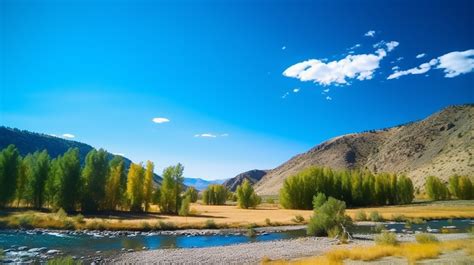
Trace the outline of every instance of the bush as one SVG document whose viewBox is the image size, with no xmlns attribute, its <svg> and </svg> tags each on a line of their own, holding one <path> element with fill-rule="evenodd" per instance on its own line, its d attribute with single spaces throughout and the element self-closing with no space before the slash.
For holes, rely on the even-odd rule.
<svg viewBox="0 0 474 265">
<path fill-rule="evenodd" d="M 327 198 L 325 194 L 323 193 L 318 193 L 317 195 L 313 197 L 312 203 L 313 209 L 317 209 L 321 207 L 327 200 Z"/>
<path fill-rule="evenodd" d="M 18 222 L 19 227 L 22 228 L 28 229 L 33 228 L 33 224 L 35 220 L 35 216 L 31 214 L 27 214 L 19 217 Z"/>
<path fill-rule="evenodd" d="M 78 214 L 74 217 L 74 221 L 79 224 L 83 224 L 85 223 L 84 216 L 82 214 Z"/>
<path fill-rule="evenodd" d="M 396 234 L 391 232 L 383 232 L 380 234 L 375 236 L 375 243 L 379 245 L 391 245 L 393 246 L 398 245 L 398 242 Z"/>
<path fill-rule="evenodd" d="M 381 215 L 380 216 L 379 212 L 375 211 L 372 211 L 370 214 L 370 220 L 374 222 L 379 222 L 383 221 L 383 219 Z"/>
<path fill-rule="evenodd" d="M 254 208 L 261 202 L 261 197 L 260 197 L 255 193 L 253 188 L 250 184 L 250 183 L 246 178 L 241 186 L 240 184 L 237 188 L 237 194 L 238 206 L 243 209 Z"/>
<path fill-rule="evenodd" d="M 56 217 L 60 219 L 61 220 L 67 218 L 67 214 L 63 208 L 60 208 L 56 213 Z"/>
<path fill-rule="evenodd" d="M 270 204 L 274 204 L 275 202 L 275 200 L 271 197 L 270 197 L 266 199 L 266 203 Z"/>
<path fill-rule="evenodd" d="M 403 222 L 407 221 L 407 220 L 406 216 L 405 216 L 401 214 L 396 214 L 398 215 L 392 215 L 392 220 L 396 222 Z"/>
<path fill-rule="evenodd" d="M 141 223 L 141 229 L 144 231 L 148 231 L 152 230 L 152 228 L 150 224 L 147 222 L 145 221 Z"/>
<path fill-rule="evenodd" d="M 58 257 L 48 260 L 46 264 L 49 265 L 78 265 L 83 264 L 79 261 L 77 261 L 72 258 L 73 257 L 68 256 L 66 257 Z"/>
<path fill-rule="evenodd" d="M 308 225 L 307 230 L 308 235 L 324 236 L 329 235 L 330 230 L 332 236 L 339 235 L 343 232 L 343 228 L 347 226 L 351 225 L 351 221 L 349 217 L 345 215 L 345 210 L 346 206 L 344 202 L 335 199 L 331 197 L 318 209 L 315 209 L 313 215 L 310 220 Z"/>
<path fill-rule="evenodd" d="M 303 216 L 299 215 L 296 215 L 293 219 L 292 221 L 297 223 L 301 223 L 305 221 L 303 220 L 305 220 Z"/>
<path fill-rule="evenodd" d="M 267 219 L 266 217 L 265 222 L 268 226 L 272 225 L 271 221 L 268 217 Z"/>
<path fill-rule="evenodd" d="M 62 223 L 63 228 L 67 230 L 75 230 L 76 228 L 76 226 L 74 222 L 70 220 L 66 219 L 67 220 L 63 220 Z"/>
<path fill-rule="evenodd" d="M 247 236 L 250 237 L 254 237 L 256 236 L 256 232 L 254 228 L 248 228 L 247 231 Z"/>
<path fill-rule="evenodd" d="M 360 211 L 357 212 L 355 216 L 355 220 L 358 221 L 366 221 L 367 219 L 367 215 L 365 211 L 360 210 Z"/>
<path fill-rule="evenodd" d="M 206 220 L 204 227 L 204 228 L 209 229 L 216 229 L 218 228 L 216 223 L 215 223 L 213 219 L 210 219 Z"/>
<path fill-rule="evenodd" d="M 424 243 L 433 243 L 438 242 L 438 240 L 436 236 L 428 233 L 419 233 L 421 234 L 417 234 L 416 233 L 415 238 L 418 243 L 426 244 Z"/>
<path fill-rule="evenodd" d="M 373 228 L 372 226 L 372 230 L 376 233 L 381 233 L 385 228 L 386 227 L 382 224 L 376 224 Z"/>
<path fill-rule="evenodd" d="M 176 229 L 176 225 L 172 222 L 169 222 L 159 221 L 159 228 L 162 230 L 174 230 Z"/>
</svg>

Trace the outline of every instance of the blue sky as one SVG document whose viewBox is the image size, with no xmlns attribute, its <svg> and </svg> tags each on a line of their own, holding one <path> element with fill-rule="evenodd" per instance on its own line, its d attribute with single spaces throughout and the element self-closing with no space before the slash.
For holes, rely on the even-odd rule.
<svg viewBox="0 0 474 265">
<path fill-rule="evenodd" d="M 137 162 L 149 159 L 155 162 L 159 173 L 163 167 L 180 162 L 184 164 L 186 176 L 214 179 L 231 177 L 246 170 L 271 168 L 325 140 L 343 134 L 392 126 L 422 118 L 448 105 L 474 102 L 474 50 L 473 17 L 474 3 L 470 1 L 313 1 L 212 1 L 168 2 L 164 1 L 47 1 L 2 0 L 0 8 L 1 21 L 0 62 L 0 120 L 3 125 L 66 137 L 122 154 Z"/>
</svg>

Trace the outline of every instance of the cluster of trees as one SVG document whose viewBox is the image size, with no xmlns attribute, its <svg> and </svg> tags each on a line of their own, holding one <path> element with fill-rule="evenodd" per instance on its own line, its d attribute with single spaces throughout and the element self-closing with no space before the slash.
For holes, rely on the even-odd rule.
<svg viewBox="0 0 474 265">
<path fill-rule="evenodd" d="M 470 179 L 466 176 L 462 176 L 454 175 L 449 178 L 448 184 L 446 184 L 438 178 L 434 176 L 428 177 L 425 184 L 425 190 L 428 197 L 432 200 L 444 200 L 449 199 L 453 197 L 460 199 L 474 199 L 474 188 L 472 183 Z"/>
<path fill-rule="evenodd" d="M 258 196 L 255 192 L 252 186 L 246 178 L 243 183 L 237 187 L 236 194 L 237 192 L 237 198 L 238 206 L 243 209 L 254 208 L 259 204 L 261 203 L 261 197 Z"/>
<path fill-rule="evenodd" d="M 314 167 L 310 167 L 293 176 L 286 179 L 280 192 L 280 203 L 284 208 L 297 209 L 312 209 L 313 197 L 319 193 L 323 193 L 327 196 L 343 201 L 350 206 L 384 205 L 405 204 L 410 203 L 414 197 L 414 187 L 412 181 L 408 178 L 404 176 L 399 176 L 395 174 L 383 173 L 375 175 L 368 171 L 352 170 L 341 170 L 337 171 L 329 168 Z"/>
<path fill-rule="evenodd" d="M 145 165 L 132 163 L 127 171 L 122 157 L 116 156 L 109 160 L 109 154 L 104 150 L 91 150 L 87 155 L 83 166 L 81 166 L 78 148 L 73 148 L 52 160 L 46 151 L 38 152 L 21 157 L 14 144 L 0 151 L 0 207 L 11 205 L 16 201 L 18 207 L 22 204 L 37 208 L 48 207 L 70 211 L 80 210 L 85 211 L 96 211 L 126 209 L 133 211 L 148 211 L 151 203 L 159 203 L 161 211 L 165 213 L 178 213 L 183 199 L 183 166 L 180 164 L 166 168 L 163 173 L 163 182 L 161 187 L 155 188 L 153 184 L 153 178 L 154 164 L 149 161 Z M 197 200 L 197 192 L 191 190 L 189 194 L 191 200 Z"/>
<path fill-rule="evenodd" d="M 211 205 L 223 205 L 225 204 L 228 197 L 228 193 L 229 193 L 228 189 L 224 185 L 214 184 L 213 185 L 209 185 L 202 195 L 202 200 L 204 204 Z"/>
</svg>

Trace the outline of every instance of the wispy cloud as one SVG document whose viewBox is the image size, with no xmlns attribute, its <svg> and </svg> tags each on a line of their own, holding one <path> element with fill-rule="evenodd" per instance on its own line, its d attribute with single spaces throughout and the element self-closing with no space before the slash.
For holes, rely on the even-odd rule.
<svg viewBox="0 0 474 265">
<path fill-rule="evenodd" d="M 376 32 L 374 30 L 370 30 L 364 34 L 364 36 L 369 37 L 374 37 Z"/>
<path fill-rule="evenodd" d="M 64 133 L 66 134 L 62 134 L 62 137 L 71 139 L 76 137 L 75 136 L 75 135 L 68 133 Z"/>
<path fill-rule="evenodd" d="M 394 66 L 390 69 L 395 70 L 397 70 L 401 67 L 397 66 Z"/>
<path fill-rule="evenodd" d="M 281 98 L 284 99 L 289 95 L 289 92 L 285 92 L 282 96 Z"/>
<path fill-rule="evenodd" d="M 300 88 L 294 88 L 293 91 L 294 93 L 298 93 L 300 90 Z"/>
<path fill-rule="evenodd" d="M 399 42 L 395 41 L 385 42 L 387 41 L 382 40 L 378 42 L 374 44 L 373 43 L 373 48 L 383 48 L 384 45 L 386 47 L 388 52 L 389 52 L 396 48 L 399 44 Z"/>
<path fill-rule="evenodd" d="M 470 73 L 474 68 L 474 49 L 463 51 L 456 51 L 445 54 L 429 61 L 418 66 L 407 70 L 399 71 L 397 70 L 386 78 L 389 79 L 396 79 L 402 76 L 409 75 L 414 75 L 423 74 L 429 71 L 434 68 L 443 70 L 446 78 L 452 78 L 458 76 L 462 74 Z"/>
<path fill-rule="evenodd" d="M 160 117 L 156 117 L 151 120 L 155 123 L 159 123 L 158 124 L 170 122 L 171 121 L 167 118 Z"/>
<path fill-rule="evenodd" d="M 425 57 L 426 54 L 425 53 L 421 53 L 415 56 L 417 57 L 415 58 L 419 59 Z"/>
<path fill-rule="evenodd" d="M 353 50 L 357 48 L 361 47 L 361 44 L 355 44 L 355 45 L 347 49 L 348 50 Z"/>
<path fill-rule="evenodd" d="M 195 134 L 194 137 L 210 138 L 216 138 L 217 136 L 217 135 L 209 133 L 204 133 L 200 134 Z"/>
<path fill-rule="evenodd" d="M 329 96 L 326 96 L 326 100 L 330 100 L 329 101 L 333 99 Z"/>
<path fill-rule="evenodd" d="M 338 61 L 332 61 L 328 62 L 318 59 L 312 59 L 295 64 L 287 68 L 283 73 L 284 76 L 298 79 L 301 81 L 312 81 L 324 86 L 335 84 L 336 85 L 341 85 L 348 84 L 348 79 L 369 80 L 373 78 L 374 73 L 379 67 L 380 61 L 387 55 L 387 51 L 383 48 L 379 48 L 373 54 L 366 54 L 348 55 L 344 58 Z M 390 44 L 386 43 L 387 49 L 392 51 L 399 43 L 391 40 Z"/>
<path fill-rule="evenodd" d="M 281 49 L 284 50 L 286 49 L 286 46 L 282 46 Z"/>
<path fill-rule="evenodd" d="M 227 137 L 230 135 L 228 133 L 224 133 L 219 136 L 223 137 Z"/>
</svg>

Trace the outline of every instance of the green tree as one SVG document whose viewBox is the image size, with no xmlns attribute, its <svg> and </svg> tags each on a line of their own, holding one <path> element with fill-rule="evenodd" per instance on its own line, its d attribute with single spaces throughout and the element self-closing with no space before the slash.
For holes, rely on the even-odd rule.
<svg viewBox="0 0 474 265">
<path fill-rule="evenodd" d="M 474 198 L 473 194 L 474 192 L 472 183 L 470 179 L 466 176 L 461 176 L 458 181 L 459 182 L 458 187 L 459 185 L 459 194 L 458 198 L 461 199 L 465 200 L 472 199 Z"/>
<path fill-rule="evenodd" d="M 143 191 L 144 195 L 144 201 L 145 209 L 146 213 L 149 209 L 149 206 L 152 201 L 153 189 L 153 184 L 154 166 L 153 162 L 149 161 L 147 161 L 146 168 Z"/>
<path fill-rule="evenodd" d="M 28 155 L 25 159 L 25 161 L 27 168 L 26 197 L 29 203 L 38 209 L 42 207 L 45 201 L 45 186 L 50 170 L 50 158 L 46 150 L 41 151 L 43 152 L 36 152 L 32 155 Z"/>
<path fill-rule="evenodd" d="M 58 168 L 54 171 L 57 175 L 55 176 L 57 183 L 57 194 L 55 198 L 56 208 L 62 208 L 67 211 L 71 211 L 75 210 L 80 197 L 80 187 L 81 169 L 79 155 L 79 148 L 70 148 L 64 155 L 57 158 Z"/>
<path fill-rule="evenodd" d="M 449 190 L 451 194 L 458 198 L 459 198 L 460 193 L 459 186 L 459 182 L 460 176 L 458 175 L 454 175 L 449 178 Z"/>
<path fill-rule="evenodd" d="M 246 178 L 243 183 L 237 187 L 237 198 L 238 206 L 241 208 L 245 209 L 250 208 L 254 208 L 261 202 L 261 198 L 255 193 L 253 188 L 250 183 Z"/>
<path fill-rule="evenodd" d="M 10 202 L 14 198 L 16 190 L 17 180 L 19 174 L 20 162 L 20 156 L 18 151 L 14 145 L 10 145 L 6 148 L 0 152 L 0 208 L 3 207 Z"/>
<path fill-rule="evenodd" d="M 414 187 L 412 182 L 411 179 L 403 175 L 398 178 L 397 184 L 397 188 L 396 199 L 398 204 L 407 204 L 412 202 L 414 198 Z"/>
<path fill-rule="evenodd" d="M 205 191 L 203 193 L 203 202 L 208 205 L 224 205 L 226 201 L 228 192 L 228 190 L 224 185 L 212 184 L 214 185 L 209 185 Z"/>
<path fill-rule="evenodd" d="M 321 192 L 320 192 L 315 196 L 313 198 L 313 209 L 317 209 L 321 207 L 327 200 L 327 198 L 325 194 Z"/>
<path fill-rule="evenodd" d="M 51 161 L 50 165 L 50 169 L 45 185 L 45 199 L 47 204 L 55 210 L 57 209 L 57 201 L 59 190 L 59 177 L 60 173 L 59 159 L 57 158 L 52 160 Z"/>
<path fill-rule="evenodd" d="M 82 189 L 83 193 L 82 202 L 82 210 L 87 211 L 97 211 L 101 209 L 105 204 L 105 186 L 108 174 L 109 166 L 108 159 L 108 155 L 106 151 L 102 149 L 98 150 L 92 149 L 87 155 L 85 159 L 85 164 L 84 168 L 82 172 Z"/>
<path fill-rule="evenodd" d="M 142 164 L 131 163 L 128 173 L 126 194 L 129 204 L 131 211 L 142 211 L 143 197 L 143 187 L 144 175 L 145 173 Z"/>
<path fill-rule="evenodd" d="M 28 165 L 27 167 L 28 154 L 26 157 L 21 160 L 20 161 L 18 177 L 17 179 L 16 194 L 15 196 L 17 200 L 17 206 L 19 207 L 21 202 L 26 199 L 27 178 Z"/>
<path fill-rule="evenodd" d="M 198 199 L 198 192 L 192 185 L 190 188 L 189 186 L 185 193 L 185 196 L 189 196 L 190 197 L 190 201 L 193 203 L 195 203 Z"/>
<path fill-rule="evenodd" d="M 110 162 L 109 165 L 109 175 L 106 182 L 105 194 L 106 200 L 105 209 L 110 210 L 116 210 L 119 205 L 120 207 L 122 200 L 122 193 L 123 189 L 122 186 L 122 176 L 124 172 L 124 164 L 123 159 L 119 157 L 120 161 L 118 163 L 114 163 Z"/>
<path fill-rule="evenodd" d="M 307 229 L 307 234 L 315 236 L 328 236 L 326 235 L 335 236 L 342 235 L 346 230 L 346 229 L 351 223 L 350 218 L 345 215 L 346 203 L 330 197 L 321 207 L 314 210 L 314 214 L 309 221 Z"/>
<path fill-rule="evenodd" d="M 444 200 L 448 198 L 449 193 L 447 187 L 442 183 L 440 179 L 434 176 L 429 176 L 426 181 L 425 185 L 425 189 L 428 196 L 431 200 Z"/>
<path fill-rule="evenodd" d="M 160 191 L 160 211 L 163 213 L 172 213 L 176 214 L 179 210 L 181 205 L 181 193 L 183 189 L 183 185 L 184 179 L 183 175 L 184 167 L 179 163 L 175 166 L 171 166 L 164 169 L 163 175 L 163 179 Z"/>
<path fill-rule="evenodd" d="M 182 216 L 188 216 L 190 211 L 190 207 L 191 199 L 189 196 L 185 196 L 185 197 L 182 202 L 179 212 L 179 215 Z"/>
</svg>

